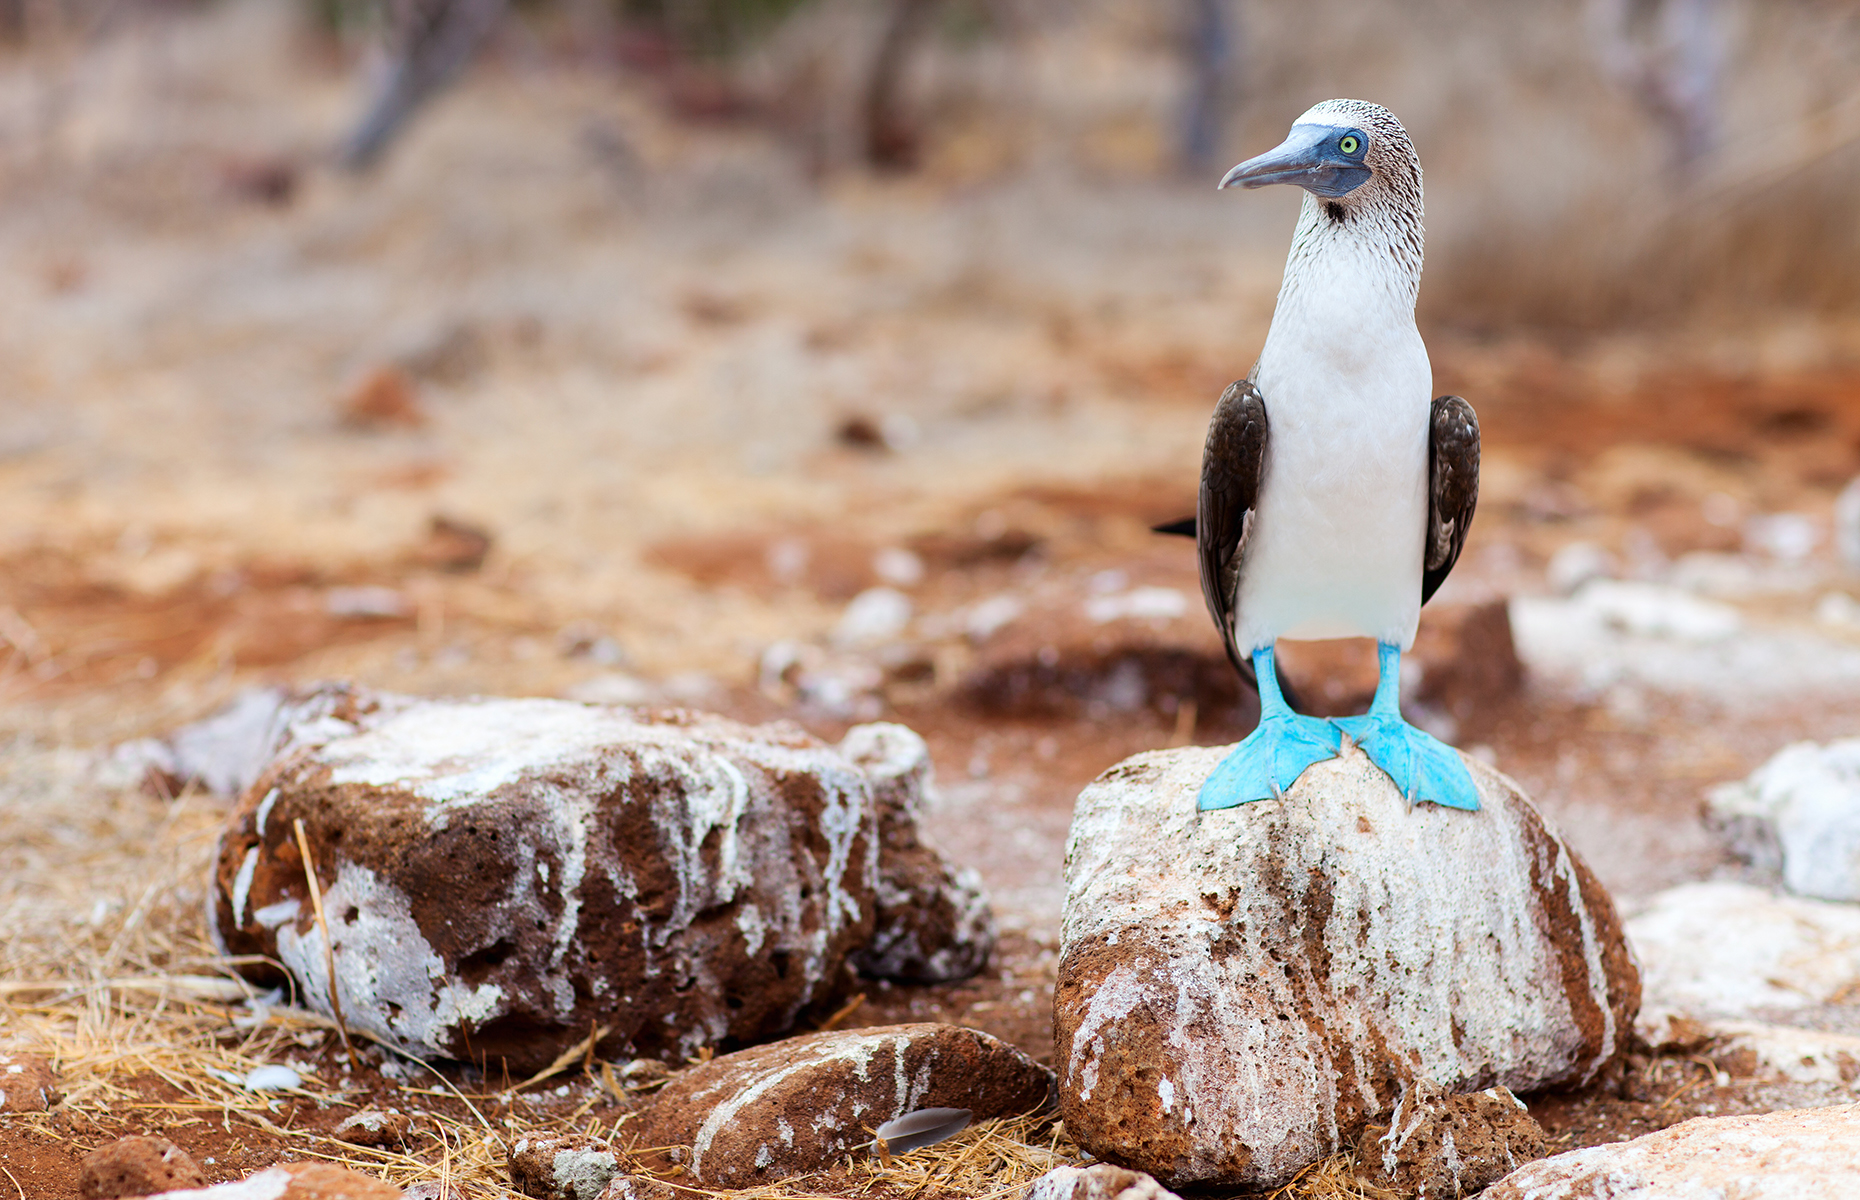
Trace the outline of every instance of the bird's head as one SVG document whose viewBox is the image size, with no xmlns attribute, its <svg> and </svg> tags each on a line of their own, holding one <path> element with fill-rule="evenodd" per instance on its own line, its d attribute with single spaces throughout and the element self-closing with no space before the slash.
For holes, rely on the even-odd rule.
<svg viewBox="0 0 1860 1200">
<path fill-rule="evenodd" d="M 1407 132 L 1390 111 L 1376 104 L 1339 98 L 1320 103 L 1298 117 L 1285 141 L 1274 149 L 1234 166 L 1223 178 L 1218 187 L 1242 186 L 1250 189 L 1280 183 L 1295 184 L 1321 200 L 1350 207 L 1373 199 L 1396 200 L 1409 197 L 1418 205 L 1420 190 L 1420 166 Z"/>
</svg>

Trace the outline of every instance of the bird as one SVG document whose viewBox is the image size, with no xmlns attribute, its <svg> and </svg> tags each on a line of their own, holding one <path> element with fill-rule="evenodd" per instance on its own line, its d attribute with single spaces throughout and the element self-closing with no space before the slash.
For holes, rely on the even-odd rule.
<svg viewBox="0 0 1860 1200">
<path fill-rule="evenodd" d="M 1282 797 L 1310 765 L 1338 756 L 1345 733 L 1412 803 L 1478 811 L 1478 793 L 1458 753 L 1403 718 L 1399 700 L 1400 657 L 1413 644 L 1422 605 L 1438 590 L 1459 558 L 1478 499 L 1479 426 L 1472 406 L 1458 396 L 1431 397 L 1433 371 L 1414 317 L 1424 249 L 1421 166 L 1409 134 L 1391 112 L 1378 104 L 1337 98 L 1316 105 L 1297 118 L 1282 145 L 1232 167 L 1219 188 L 1291 184 L 1305 191 L 1277 302 L 1262 350 L 1248 377 L 1229 386 L 1216 404 L 1204 448 L 1194 532 L 1204 599 L 1235 667 L 1255 678 L 1262 706 L 1259 724 L 1212 772 L 1197 795 L 1202 812 Z M 1371 637 L 1378 643 L 1378 684 L 1367 714 L 1327 720 L 1294 712 L 1280 687 L 1275 657 L 1276 641 Z"/>
</svg>

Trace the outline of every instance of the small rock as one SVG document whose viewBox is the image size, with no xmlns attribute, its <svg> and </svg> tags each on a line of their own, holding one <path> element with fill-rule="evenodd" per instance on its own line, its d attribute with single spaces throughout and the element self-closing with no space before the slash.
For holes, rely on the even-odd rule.
<svg viewBox="0 0 1860 1200">
<path fill-rule="evenodd" d="M 644 1120 L 640 1135 L 642 1145 L 690 1147 L 685 1165 L 693 1179 L 712 1187 L 746 1188 L 821 1169 L 872 1140 L 872 1130 L 909 1112 L 935 1107 L 967 1108 L 978 1121 L 1033 1111 L 1049 1102 L 1052 1075 L 1023 1053 L 982 1032 L 944 1024 L 912 1024 L 808 1035 L 723 1056 L 687 1071 L 665 1087 Z"/>
<path fill-rule="evenodd" d="M 1024 1200 L 1181 1200 L 1176 1194 L 1165 1189 L 1151 1175 L 1105 1163 L 1097 1163 L 1087 1167 L 1061 1166 L 1048 1172 L 1029 1184 Z"/>
<path fill-rule="evenodd" d="M 242 1083 L 245 1088 L 255 1091 L 278 1090 L 287 1090 L 299 1087 L 302 1082 L 302 1076 L 295 1070 L 287 1066 L 273 1064 L 255 1068 L 243 1077 Z"/>
<path fill-rule="evenodd" d="M 405 373 L 396 367 L 386 366 L 372 371 L 339 403 L 339 417 L 344 426 L 359 430 L 378 430 L 390 428 L 414 429 L 424 426 L 428 418 L 414 385 Z"/>
<path fill-rule="evenodd" d="M 152 1136 L 131 1136 L 102 1146 L 85 1155 L 81 1163 L 80 1193 L 87 1200 L 111 1200 L 118 1197 L 140 1197 L 163 1192 L 206 1187 L 208 1181 L 194 1159 L 184 1150 L 165 1138 Z"/>
<path fill-rule="evenodd" d="M 1739 632 L 1744 625 L 1737 608 L 1700 598 L 1677 588 L 1648 582 L 1595 579 L 1583 585 L 1573 597 L 1577 608 L 1603 626 L 1624 633 L 1701 644 L 1723 641 Z"/>
<path fill-rule="evenodd" d="M 1169 1186 L 1201 1182 L 1272 1187 L 1354 1141 L 1366 1123 L 1385 1122 L 1400 1096 L 1419 1083 L 1451 1094 L 1500 1085 L 1519 1091 L 1592 1081 L 1624 1051 L 1639 1001 L 1639 981 L 1612 904 L 1601 885 L 1510 780 L 1476 760 L 1466 760 L 1484 807 L 1476 814 L 1414 805 L 1355 748 L 1306 772 L 1285 799 L 1198 814 L 1196 792 L 1230 747 L 1194 748 L 1137 755 L 1098 778 L 1078 800 L 1068 845 L 1062 955 L 1055 998 L 1055 1042 L 1065 1127 L 1082 1148 L 1102 1159 L 1148 1171 Z"/>
<path fill-rule="evenodd" d="M 913 611 L 913 606 L 909 597 L 893 588 L 880 586 L 867 589 L 854 597 L 843 613 L 832 634 L 833 643 L 843 648 L 870 648 L 892 641 L 901 635 L 909 624 Z"/>
<path fill-rule="evenodd" d="M 985 968 L 998 936 L 994 918 L 979 877 L 972 869 L 954 870 L 939 852 L 924 842 L 919 821 L 931 783 L 932 766 L 927 746 L 918 734 L 899 724 L 873 724 L 855 727 L 840 743 L 839 751 L 868 775 L 877 805 L 883 869 L 878 886 L 874 934 L 869 943 L 850 958 L 855 968 L 868 976 L 918 983 L 939 983 L 968 978 Z"/>
<path fill-rule="evenodd" d="M 600 1195 L 599 1200 L 677 1200 L 683 1193 L 671 1184 L 646 1176 L 620 1173 L 612 1178 Z"/>
<path fill-rule="evenodd" d="M 1860 477 L 1856 477 L 1846 485 L 1837 498 L 1834 508 L 1834 541 L 1837 554 L 1843 566 L 1849 571 L 1860 573 Z"/>
<path fill-rule="evenodd" d="M 492 534 L 481 525 L 436 513 L 430 519 L 426 537 L 414 552 L 414 559 L 422 565 L 447 572 L 464 573 L 476 571 L 481 568 L 493 545 Z"/>
<path fill-rule="evenodd" d="M 1679 1014 L 1690 1018 L 1771 1019 L 1834 1002 L 1860 988 L 1860 907 L 1771 894 L 1762 888 L 1730 882 L 1687 883 L 1654 895 L 1625 926 L 1640 965 L 1645 999 L 1636 1032 L 1655 1046 L 1670 1038 L 1669 1025 Z"/>
<path fill-rule="evenodd" d="M 57 1076 L 49 1061 L 40 1055 L 0 1051 L 0 1114 L 46 1111 L 58 1101 Z"/>
<path fill-rule="evenodd" d="M 1800 741 L 1778 752 L 1746 780 L 1712 789 L 1707 801 L 1707 821 L 1722 832 L 1738 855 L 1759 868 L 1780 872 L 1783 883 L 1795 894 L 1827 900 L 1860 901 L 1860 738 L 1821 744 Z"/>
<path fill-rule="evenodd" d="M 1720 1070 L 1736 1078 L 1773 1082 L 1846 1085 L 1860 1079 L 1860 1037 L 1823 1031 L 1748 1021 L 1710 1021 L 1701 1023 L 1708 1059 Z"/>
<path fill-rule="evenodd" d="M 1472 1195 L 1525 1163 L 1542 1158 L 1546 1143 L 1544 1132 L 1525 1107 L 1509 1090 L 1500 1087 L 1470 1094 L 1445 1096 L 1424 1087 L 1415 1087 L 1399 1100 L 1389 1126 L 1368 1125 L 1358 1140 L 1357 1158 L 1376 1184 L 1425 1200 Z"/>
<path fill-rule="evenodd" d="M 1521 1167 L 1486 1191 L 1482 1200 L 1823 1200 L 1860 1195 L 1860 1104 L 1791 1110 L 1753 1116 L 1701 1117 L 1631 1140 L 1568 1152 Z"/>
<path fill-rule="evenodd" d="M 520 1138 L 510 1149 L 508 1163 L 512 1186 L 524 1195 L 542 1200 L 598 1200 L 619 1171 L 619 1160 L 609 1144 L 597 1138 L 578 1135 L 533 1135 Z"/>
<path fill-rule="evenodd" d="M 410 1129 L 411 1122 L 409 1117 L 395 1109 L 369 1109 L 355 1113 L 341 1121 L 333 1130 L 336 1137 L 351 1144 L 372 1147 L 394 1146 L 404 1143 Z"/>
<path fill-rule="evenodd" d="M 1598 544 L 1588 541 L 1576 541 L 1564 545 L 1552 554 L 1546 566 L 1546 581 L 1553 590 L 1564 595 L 1571 594 L 1590 580 L 1610 578 L 1616 574 L 1617 566 L 1613 556 Z"/>
<path fill-rule="evenodd" d="M 405 1191 L 405 1200 L 469 1200 L 458 1185 L 434 1180 L 430 1180 L 410 1185 Z"/>
<path fill-rule="evenodd" d="M 845 961 L 883 929 L 893 945 L 917 939 L 901 970 L 956 971 L 986 955 L 987 917 L 958 878 L 943 892 L 950 912 L 894 915 L 878 924 L 879 891 L 929 895 L 942 861 L 890 818 L 894 842 L 918 848 L 896 863 L 881 846 L 879 790 L 917 787 L 916 781 L 877 777 L 790 725 L 755 728 L 679 709 L 636 712 L 548 700 L 423 700 L 329 687 L 294 701 L 275 761 L 234 808 L 220 846 L 211 922 L 226 952 L 281 960 L 312 1007 L 331 1011 L 324 933 L 312 909 L 292 822 L 303 820 L 321 882 L 346 1021 L 411 1055 L 506 1061 L 513 1074 L 539 1069 L 599 1025 L 611 1030 L 597 1050 L 606 1059 L 662 1053 L 679 1060 L 721 1040 L 760 1041 L 789 1029 L 810 1005 L 833 1002 L 846 984 Z M 286 982 L 274 968 L 244 967 L 262 987 Z"/>
</svg>

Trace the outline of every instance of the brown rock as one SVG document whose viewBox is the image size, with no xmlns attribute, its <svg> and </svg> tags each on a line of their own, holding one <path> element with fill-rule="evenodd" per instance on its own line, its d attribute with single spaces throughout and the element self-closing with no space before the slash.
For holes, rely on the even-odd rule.
<svg viewBox="0 0 1860 1200">
<path fill-rule="evenodd" d="M 926 1023 L 813 1034 L 727 1055 L 687 1071 L 666 1086 L 640 1126 L 642 1145 L 690 1147 L 683 1161 L 691 1176 L 706 1185 L 729 1188 L 750 1187 L 825 1168 L 850 1151 L 869 1143 L 877 1126 L 920 1108 L 969 1108 L 977 1121 L 1032 1111 L 1049 1102 L 1051 1074 L 1021 1052 L 984 1033 L 951 1025 Z"/>
<path fill-rule="evenodd" d="M 1437 1200 L 1472 1195 L 1524 1164 L 1542 1157 L 1547 1143 L 1542 1129 L 1512 1092 L 1502 1087 L 1465 1095 L 1444 1096 L 1418 1084 L 1398 1101 L 1389 1126 L 1367 1125 L 1358 1141 L 1357 1157 L 1375 1184 L 1421 1200 Z"/>
<path fill-rule="evenodd" d="M 1083 1168 L 1067 1166 L 1058 1167 L 1035 1180 L 1028 1188 L 1024 1200 L 1181 1200 L 1176 1194 L 1167 1190 L 1148 1174 L 1104 1163 L 1097 1163 Z"/>
<path fill-rule="evenodd" d="M 323 933 L 313 913 L 292 823 L 303 820 L 323 893 L 345 1020 L 411 1054 L 507 1063 L 513 1074 L 538 1069 L 603 1026 L 602 1058 L 657 1054 L 680 1059 L 724 1039 L 755 1043 L 792 1028 L 802 1013 L 838 1001 L 847 957 L 873 938 L 877 891 L 886 874 L 872 780 L 841 754 L 787 724 L 755 728 L 683 710 L 644 712 L 546 700 L 423 700 L 328 686 L 293 698 L 279 724 L 276 757 L 237 804 L 221 840 L 211 916 L 214 935 L 226 952 L 281 960 L 312 1007 L 331 1011 Z M 949 969 L 936 936 L 978 937 L 988 918 L 969 909 L 935 927 L 915 926 L 919 970 Z M 246 967 L 256 982 L 283 983 L 275 968 Z"/>
<path fill-rule="evenodd" d="M 996 943 L 997 929 L 978 875 L 971 869 L 957 870 L 923 838 L 919 821 L 931 778 L 931 760 L 922 737 L 897 723 L 856 726 L 840 743 L 840 751 L 870 779 L 877 808 L 881 866 L 876 893 L 875 929 L 871 941 L 850 958 L 855 968 L 865 975 L 919 983 L 938 983 L 967 978 L 984 969 Z"/>
<path fill-rule="evenodd" d="M 415 561 L 438 570 L 463 573 L 475 571 L 481 568 L 493 544 L 492 535 L 481 526 L 441 514 L 436 514 L 430 518 L 427 536 L 414 552 Z"/>
<path fill-rule="evenodd" d="M 334 1129 L 334 1135 L 345 1142 L 368 1147 L 382 1147 L 399 1145 L 405 1142 L 411 1123 L 409 1116 L 394 1109 L 369 1109 L 355 1113 L 341 1121 Z"/>
<path fill-rule="evenodd" d="M 12 1112 L 45 1112 L 58 1101 L 57 1076 L 50 1063 L 42 1056 L 20 1052 L 0 1052 L 0 1114 Z"/>
<path fill-rule="evenodd" d="M 81 1164 L 80 1193 L 87 1200 L 110 1200 L 117 1197 L 142 1197 L 164 1192 L 205 1187 L 208 1181 L 192 1157 L 184 1150 L 165 1138 L 152 1136 L 131 1136 L 102 1146 L 85 1155 Z"/>
<path fill-rule="evenodd" d="M 1068 847 L 1063 947 L 1055 1000 L 1055 1036 L 1062 1111 L 1068 1133 L 1097 1158 L 1150 1172 L 1170 1186 L 1197 1182 L 1277 1187 L 1304 1167 L 1353 1143 L 1365 1124 L 1385 1121 L 1400 1095 L 1418 1083 L 1452 1094 L 1503 1085 L 1517 1092 L 1593 1080 L 1626 1049 L 1639 1001 L 1639 979 L 1611 901 L 1594 877 L 1509 780 L 1477 761 L 1466 760 L 1484 807 L 1474 814 L 1408 802 L 1357 749 L 1309 769 L 1284 799 L 1198 814 L 1196 792 L 1231 746 L 1156 752 L 1129 759 L 1094 782 L 1078 800 Z"/>
<path fill-rule="evenodd" d="M 1526 1165 L 1483 1192 L 1483 1200 L 1831 1200 L 1860 1195 L 1860 1103 L 1735 1117 L 1701 1117 L 1631 1140 L 1571 1151 Z"/>
<path fill-rule="evenodd" d="M 611 1146 L 599 1139 L 578 1135 L 533 1135 L 520 1138 L 509 1149 L 508 1166 L 513 1188 L 525 1195 L 540 1200 L 598 1200 L 618 1173 L 619 1161 Z"/>
<path fill-rule="evenodd" d="M 385 366 L 372 371 L 340 402 L 339 411 L 341 423 L 353 429 L 374 430 L 389 428 L 419 428 L 427 423 L 428 418 L 414 385 L 407 375 L 397 367 Z"/>
</svg>

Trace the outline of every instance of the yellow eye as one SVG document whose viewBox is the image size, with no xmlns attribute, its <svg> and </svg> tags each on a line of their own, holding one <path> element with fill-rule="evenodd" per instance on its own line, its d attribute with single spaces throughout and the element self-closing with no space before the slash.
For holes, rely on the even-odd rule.
<svg viewBox="0 0 1860 1200">
<path fill-rule="evenodd" d="M 1355 154 L 1361 146 L 1361 141 L 1356 135 L 1345 135 L 1339 142 L 1339 148 L 1345 155 Z"/>
</svg>

